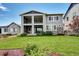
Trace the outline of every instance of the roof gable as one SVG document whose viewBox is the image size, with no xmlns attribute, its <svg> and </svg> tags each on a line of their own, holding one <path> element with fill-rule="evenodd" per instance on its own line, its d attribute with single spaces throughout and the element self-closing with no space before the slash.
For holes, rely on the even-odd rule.
<svg viewBox="0 0 79 59">
<path fill-rule="evenodd" d="M 12 22 L 12 23 L 6 26 L 0 26 L 0 28 L 7 28 L 12 25 L 14 24 L 15 25 L 19 27 L 21 27 L 19 25 L 14 22 Z"/>
<path fill-rule="evenodd" d="M 19 25 L 14 22 L 12 22 L 12 23 L 8 25 L 8 27 L 14 24 L 15 25 L 21 27 Z"/>
<path fill-rule="evenodd" d="M 69 7 L 64 16 L 64 20 L 66 16 L 71 9 L 77 4 L 79 3 L 71 3 Z"/>
<path fill-rule="evenodd" d="M 33 11 L 26 12 L 21 14 L 21 15 L 30 14 L 45 14 L 45 13 L 37 11 L 31 10 Z"/>
</svg>

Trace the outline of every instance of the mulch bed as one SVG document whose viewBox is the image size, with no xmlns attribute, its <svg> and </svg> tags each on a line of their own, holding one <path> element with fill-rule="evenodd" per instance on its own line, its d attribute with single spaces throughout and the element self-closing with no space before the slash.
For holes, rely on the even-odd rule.
<svg viewBox="0 0 79 59">
<path fill-rule="evenodd" d="M 57 52 L 53 53 L 50 53 L 49 56 L 65 56 L 63 54 L 59 53 L 55 53 Z"/>
<path fill-rule="evenodd" d="M 20 48 L 16 48 L 18 49 L 0 49 L 0 56 L 24 56 L 24 50 Z"/>
</svg>

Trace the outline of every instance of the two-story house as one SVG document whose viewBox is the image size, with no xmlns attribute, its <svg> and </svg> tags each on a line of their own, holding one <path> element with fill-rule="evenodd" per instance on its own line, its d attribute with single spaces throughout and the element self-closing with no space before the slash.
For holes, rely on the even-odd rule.
<svg viewBox="0 0 79 59">
<path fill-rule="evenodd" d="M 70 28 L 69 24 L 71 24 L 74 19 L 74 17 L 79 16 L 79 4 L 77 3 L 72 3 L 69 7 L 64 16 L 64 21 L 63 19 L 64 25 L 63 27 L 66 34 L 73 34 L 73 30 Z"/>
<path fill-rule="evenodd" d="M 21 18 L 21 33 L 25 33 L 34 35 L 38 32 L 36 31 L 42 31 L 47 32 L 45 31 L 50 31 L 55 34 L 62 33 L 63 33 L 63 14 L 49 14 L 37 11 L 32 10 L 32 11 L 27 12 L 20 14 Z"/>
</svg>

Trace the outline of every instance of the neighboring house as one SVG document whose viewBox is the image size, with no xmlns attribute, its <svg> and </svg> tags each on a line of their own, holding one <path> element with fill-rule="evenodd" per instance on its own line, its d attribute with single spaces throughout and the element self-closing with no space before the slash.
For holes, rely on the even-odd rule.
<svg viewBox="0 0 79 59">
<path fill-rule="evenodd" d="M 7 26 L 0 26 L 0 34 L 19 34 L 20 32 L 20 26 L 17 24 L 13 22 L 14 23 L 12 23 Z"/>
<path fill-rule="evenodd" d="M 71 28 L 70 28 L 69 24 L 72 23 L 73 19 L 75 16 L 79 16 L 79 4 L 75 3 L 72 3 L 68 9 L 64 16 L 64 22 L 63 20 L 64 24 L 64 30 L 66 33 L 67 34 L 73 33 Z"/>
<path fill-rule="evenodd" d="M 37 11 L 32 10 L 32 11 L 27 12 L 23 13 L 19 16 L 21 16 L 21 33 L 25 33 L 35 35 L 38 31 L 42 31 L 47 32 L 45 31 L 50 31 L 55 34 L 62 34 L 63 32 L 63 14 L 48 14 Z"/>
</svg>

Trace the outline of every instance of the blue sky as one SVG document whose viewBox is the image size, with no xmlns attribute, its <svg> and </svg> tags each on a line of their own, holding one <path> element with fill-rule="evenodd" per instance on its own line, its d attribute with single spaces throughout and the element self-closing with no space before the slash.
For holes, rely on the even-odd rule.
<svg viewBox="0 0 79 59">
<path fill-rule="evenodd" d="M 67 10 L 70 4 L 66 3 L 0 3 L 0 26 L 4 25 L 2 26 L 10 24 L 12 22 L 16 22 L 14 23 L 20 24 L 21 22 L 21 17 L 19 16 L 22 12 L 24 12 L 22 13 L 27 12 L 31 10 L 34 10 L 46 13 L 65 13 Z"/>
</svg>

